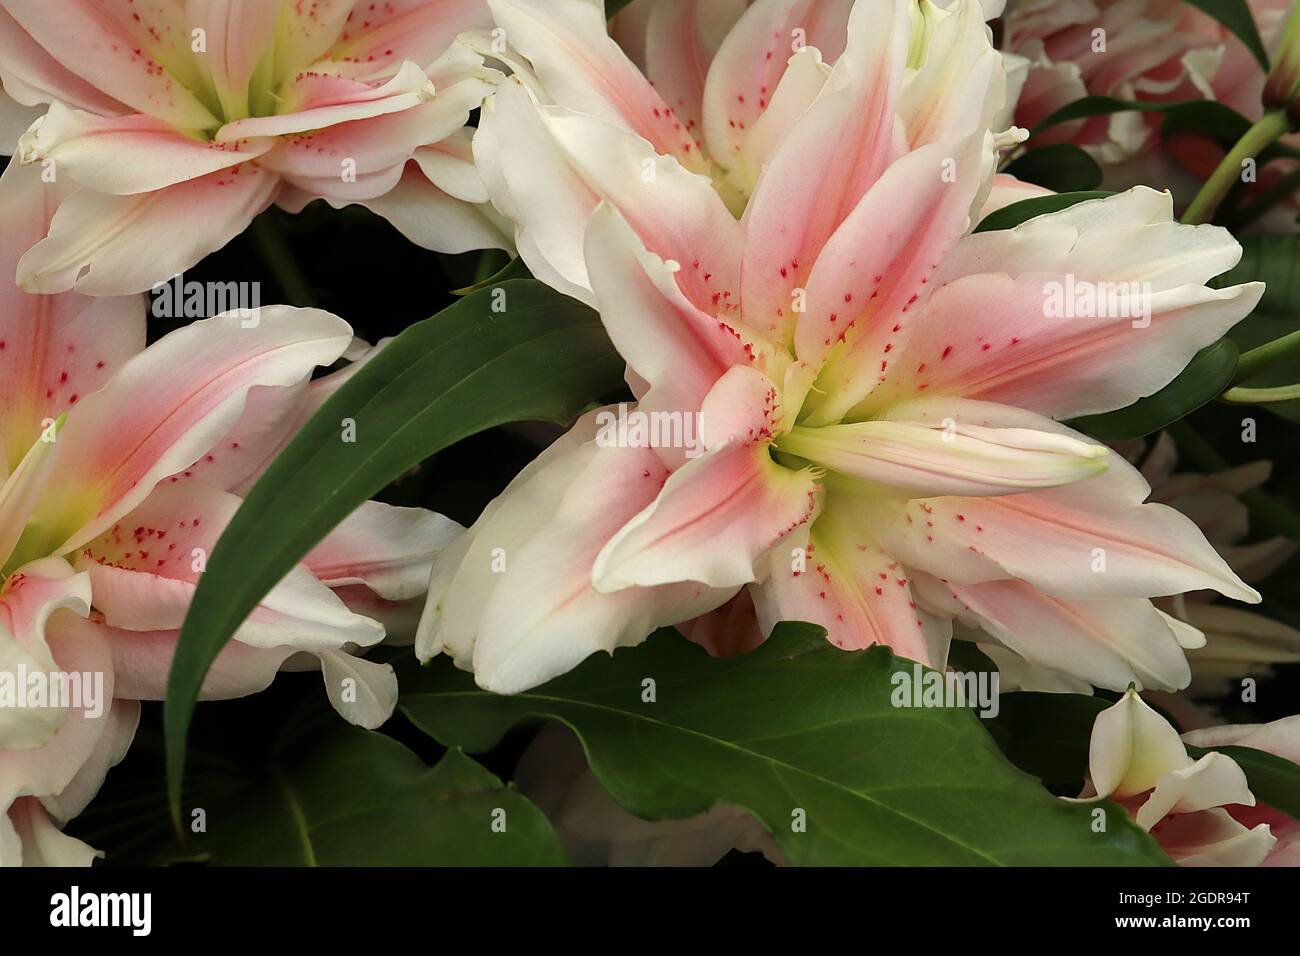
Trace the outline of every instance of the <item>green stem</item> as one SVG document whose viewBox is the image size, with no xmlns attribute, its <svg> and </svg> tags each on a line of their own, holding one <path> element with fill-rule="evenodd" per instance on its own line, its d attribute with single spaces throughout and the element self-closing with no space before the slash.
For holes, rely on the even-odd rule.
<svg viewBox="0 0 1300 956">
<path fill-rule="evenodd" d="M 1267 113 L 1251 126 L 1224 158 L 1187 208 L 1182 221 L 1189 224 L 1199 224 L 1210 220 L 1221 201 L 1239 180 L 1244 162 L 1255 157 L 1289 130 L 1289 122 L 1285 113 L 1278 109 Z"/>
<path fill-rule="evenodd" d="M 1277 533 L 1300 541 L 1300 516 L 1288 506 L 1260 489 L 1252 489 L 1242 493 L 1239 497 L 1249 510 L 1253 518 Z M 1180 451 L 1198 467 L 1208 473 L 1220 472 L 1231 468 L 1230 463 L 1184 420 L 1167 426 L 1167 430 L 1174 438 Z"/>
<path fill-rule="evenodd" d="M 1236 372 L 1233 379 L 1233 385 L 1244 383 L 1286 358 L 1300 356 L 1300 329 L 1299 329 L 1247 351 L 1240 356 Z"/>
<path fill-rule="evenodd" d="M 1227 390 L 1221 397 L 1223 401 L 1235 404 L 1267 404 L 1300 399 L 1300 383 L 1285 386 L 1258 388 L 1237 387 Z"/>
<path fill-rule="evenodd" d="M 310 283 L 299 268 L 281 224 L 273 218 L 275 211 L 268 211 L 255 219 L 250 229 L 250 235 L 259 254 L 271 271 L 290 305 L 304 308 L 316 306 L 317 302 Z"/>
</svg>

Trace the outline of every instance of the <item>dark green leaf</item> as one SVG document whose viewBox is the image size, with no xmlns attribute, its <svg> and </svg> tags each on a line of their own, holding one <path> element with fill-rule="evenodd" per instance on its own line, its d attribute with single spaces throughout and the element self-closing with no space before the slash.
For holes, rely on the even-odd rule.
<svg viewBox="0 0 1300 956">
<path fill-rule="evenodd" d="M 1088 751 L 1091 732 L 1096 716 L 1112 703 L 1103 698 L 1077 694 L 1015 692 L 1001 694 L 999 715 L 988 722 L 990 732 L 1009 760 L 1018 767 L 1038 778 L 1052 790 L 1071 796 L 1077 795 L 1088 770 Z"/>
<path fill-rule="evenodd" d="M 196 751 L 186 789 L 186 844 L 176 843 L 160 778 L 143 778 L 119 788 L 113 778 L 78 822 L 78 836 L 108 850 L 106 863 L 131 865 L 199 862 L 214 865 L 303 866 L 564 865 L 568 859 L 543 812 L 459 750 L 449 750 L 433 768 L 388 736 L 349 726 L 331 712 L 304 719 L 291 718 L 266 749 L 245 741 L 237 757 Z M 162 766 L 160 742 L 156 736 L 136 742 Z M 190 832 L 199 818 L 206 832 Z M 493 831 L 494 815 L 506 825 Z"/>
<path fill-rule="evenodd" d="M 531 692 L 508 697 L 489 694 L 444 660 L 402 674 L 402 709 L 415 724 L 442 742 L 476 752 L 492 748 L 517 723 L 549 719 L 567 725 L 581 738 L 595 776 L 621 805 L 645 819 L 685 818 L 721 802 L 747 808 L 770 830 L 788 861 L 798 864 L 1161 864 L 1168 859 L 1111 803 L 1105 833 L 1093 833 L 1090 808 L 1062 802 L 1006 762 L 974 713 L 963 707 L 895 707 L 890 701 L 896 685 L 921 669 L 882 647 L 848 653 L 828 645 L 819 627 L 784 623 L 761 648 L 738 658 L 716 660 L 672 631 L 661 631 L 637 648 L 591 658 L 574 671 Z M 654 700 L 646 701 L 646 680 L 653 680 Z M 803 819 L 806 832 L 791 826 Z"/>
<path fill-rule="evenodd" d="M 1166 114 L 1161 128 L 1164 135 L 1179 133 L 1197 133 L 1227 144 L 1235 143 L 1251 126 L 1250 120 L 1218 101 L 1196 100 L 1173 102 L 1159 102 L 1123 99 L 1107 96 L 1087 96 L 1074 101 L 1059 109 L 1040 122 L 1031 132 L 1031 137 L 1059 124 L 1076 120 L 1133 111 Z"/>
<path fill-rule="evenodd" d="M 1114 193 L 1103 191 L 1080 191 L 1030 198 L 1013 203 L 991 213 L 980 222 L 974 231 L 981 232 L 1009 229 L 1038 216 L 1058 211 L 1084 201 L 1106 198 Z"/>
<path fill-rule="evenodd" d="M 497 286 L 511 279 L 530 279 L 532 276 L 527 266 L 520 257 L 516 257 L 492 275 L 465 288 L 453 290 L 453 294 L 464 296 L 483 289 Z"/>
<path fill-rule="evenodd" d="M 1114 441 L 1142 437 L 1153 433 L 1177 421 L 1216 398 L 1231 385 L 1237 366 L 1238 350 L 1231 340 L 1223 339 L 1199 352 L 1180 375 L 1159 391 L 1123 409 L 1073 420 L 1071 426 L 1104 441 Z"/>
<path fill-rule="evenodd" d="M 1011 162 L 1004 171 L 1023 181 L 1045 187 L 1059 193 L 1094 190 L 1102 183 L 1102 171 L 1096 161 L 1083 149 L 1073 144 L 1059 143 L 1030 150 Z"/>
<path fill-rule="evenodd" d="M 1188 2 L 1219 22 L 1240 39 L 1258 62 L 1266 73 L 1269 69 L 1268 57 L 1247 0 L 1188 0 Z"/>
<path fill-rule="evenodd" d="M 631 0 L 606 0 L 605 9 L 607 17 L 612 17 L 633 1 Z"/>
<path fill-rule="evenodd" d="M 1252 281 L 1264 281 L 1266 288 L 1258 307 L 1259 312 L 1290 318 L 1294 321 L 1300 314 L 1300 235 L 1253 235 L 1239 239 L 1242 249 L 1242 256 L 1236 267 L 1211 281 L 1213 287 L 1222 288 Z"/>
<path fill-rule="evenodd" d="M 500 424 L 521 420 L 569 421 L 594 399 L 621 386 L 623 368 L 594 311 L 533 281 L 511 280 L 472 294 L 432 318 L 408 328 L 357 373 L 320 410 L 259 480 L 217 543 L 186 618 L 170 673 L 164 714 L 168 745 L 168 780 L 173 808 L 178 808 L 186 732 L 197 694 L 211 662 L 261 598 L 348 514 L 410 468 L 460 439 Z M 340 440 L 343 421 L 355 422 L 355 441 Z"/>
</svg>

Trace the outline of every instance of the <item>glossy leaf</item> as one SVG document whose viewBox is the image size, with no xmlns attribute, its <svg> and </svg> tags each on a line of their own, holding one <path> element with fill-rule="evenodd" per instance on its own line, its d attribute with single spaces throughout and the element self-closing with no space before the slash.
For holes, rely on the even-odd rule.
<svg viewBox="0 0 1300 956">
<path fill-rule="evenodd" d="M 1061 210 L 1083 201 L 1104 198 L 1114 194 L 1107 191 L 1078 191 L 1030 198 L 1016 202 L 994 211 L 980 221 L 974 232 L 992 231 L 1012 228 L 1032 218 Z"/>
<path fill-rule="evenodd" d="M 1269 71 L 1269 60 L 1247 0 L 1186 0 L 1220 23 L 1240 39 L 1265 71 Z"/>
<path fill-rule="evenodd" d="M 1104 441 L 1115 441 L 1141 437 L 1154 433 L 1219 397 L 1231 384 L 1237 367 L 1238 349 L 1231 340 L 1224 339 L 1200 351 L 1181 374 L 1162 389 L 1125 408 L 1099 415 L 1089 416 L 1071 421 L 1071 426 Z"/>
<path fill-rule="evenodd" d="M 391 737 L 349 726 L 331 712 L 293 717 L 272 732 L 270 742 L 243 740 L 235 753 L 213 753 L 197 747 L 186 789 L 186 843 L 180 846 L 170 825 L 161 779 L 146 776 L 118 786 L 115 773 L 94 803 L 76 822 L 78 835 L 107 850 L 107 864 L 196 863 L 247 866 L 410 866 L 565 865 L 568 858 L 543 812 L 461 751 L 449 750 L 433 768 Z M 133 760 L 148 755 L 160 772 L 161 742 L 156 735 L 137 741 Z"/>
<path fill-rule="evenodd" d="M 403 713 L 440 742 L 478 752 L 493 748 L 514 725 L 543 719 L 562 723 L 579 735 L 598 781 L 630 812 L 647 819 L 686 818 L 722 802 L 749 810 L 772 832 L 787 861 L 802 865 L 897 864 L 924 865 L 1041 864 L 1151 865 L 1169 862 L 1149 838 L 1132 826 L 1121 809 L 1108 803 L 1106 833 L 1092 831 L 1090 809 L 1060 801 L 1006 762 L 975 713 L 963 707 L 903 707 L 890 701 L 900 685 L 922 673 L 921 665 L 897 658 L 885 647 L 849 653 L 827 644 L 820 629 L 807 624 L 783 624 L 760 649 L 737 658 L 716 660 L 672 631 L 660 631 L 641 646 L 591 658 L 574 671 L 530 692 L 502 697 L 482 690 L 445 660 L 401 673 Z"/>
<path fill-rule="evenodd" d="M 213 659 L 257 603 L 286 573 L 355 508 L 412 467 L 462 438 L 501 424 L 521 420 L 570 421 L 593 400 L 621 386 L 623 367 L 593 310 L 534 281 L 511 280 L 473 294 L 402 333 L 331 397 L 259 480 L 217 543 L 189 610 L 170 672 L 165 710 L 170 794 L 174 811 L 179 798 L 186 732 L 199 688 Z M 351 421 L 354 441 L 342 441 L 341 431 Z"/>
<path fill-rule="evenodd" d="M 1009 164 L 1004 171 L 1025 182 L 1032 183 L 1060 193 L 1095 190 L 1102 182 L 1102 169 L 1089 154 L 1077 145 L 1066 143 L 1057 143 L 1029 150 Z"/>
</svg>

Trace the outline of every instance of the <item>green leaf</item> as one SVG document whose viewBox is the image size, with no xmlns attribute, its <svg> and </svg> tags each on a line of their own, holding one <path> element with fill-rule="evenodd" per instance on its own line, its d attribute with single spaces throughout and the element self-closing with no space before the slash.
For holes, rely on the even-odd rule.
<svg viewBox="0 0 1300 956">
<path fill-rule="evenodd" d="M 1300 380 L 1300 365 L 1295 356 L 1295 336 L 1300 328 L 1300 236 L 1259 234 L 1241 238 L 1242 257 L 1234 268 L 1211 281 L 1211 285 L 1218 288 L 1254 281 L 1265 282 L 1265 291 L 1255 311 L 1229 331 L 1228 336 L 1237 346 L 1243 358 L 1235 376 L 1235 384 L 1261 389 L 1288 386 Z M 1300 400 L 1265 403 L 1268 411 L 1290 421 L 1300 422 Z"/>
<path fill-rule="evenodd" d="M 820 627 L 783 623 L 760 649 L 737 658 L 716 660 L 672 631 L 660 631 L 639 647 L 590 658 L 574 671 L 530 692 L 508 697 L 487 693 L 445 661 L 402 673 L 402 710 L 415 724 L 441 742 L 477 752 L 493 748 L 510 728 L 522 722 L 552 720 L 570 727 L 581 739 L 594 774 L 619 804 L 640 817 L 655 820 L 691 817 L 721 802 L 746 808 L 769 829 L 788 860 L 799 865 L 902 864 L 914 865 L 1041 864 L 1151 865 L 1169 862 L 1151 840 L 1131 825 L 1122 809 L 1108 804 L 1106 833 L 1092 832 L 1091 809 L 1059 801 L 1006 762 L 972 710 L 956 707 L 895 707 L 890 703 L 896 680 L 910 679 L 920 666 L 897 658 L 885 647 L 847 653 L 828 644 Z M 653 679 L 654 701 L 642 698 Z"/>
<path fill-rule="evenodd" d="M 1257 308 L 1258 312 L 1295 319 L 1300 316 L 1300 235 L 1264 235 L 1246 236 L 1238 240 L 1242 248 L 1242 256 L 1236 266 L 1209 283 L 1217 289 L 1253 281 L 1263 281 L 1267 285 Z"/>
<path fill-rule="evenodd" d="M 1011 162 L 1003 171 L 1023 181 L 1045 187 L 1059 193 L 1094 190 L 1102 183 L 1102 170 L 1095 160 L 1085 151 L 1075 144 L 1059 143 L 1030 150 Z"/>
<path fill-rule="evenodd" d="M 1067 104 L 1051 114 L 1033 128 L 1031 137 L 1059 124 L 1076 120 L 1124 112 L 1148 112 L 1166 114 L 1162 126 L 1162 135 L 1173 135 L 1179 133 L 1196 133 L 1226 144 L 1233 144 L 1251 127 L 1251 121 L 1231 108 L 1217 101 L 1195 100 L 1172 102 L 1158 102 L 1122 99 L 1108 96 L 1086 96 Z"/>
<path fill-rule="evenodd" d="M 168 784 L 174 811 L 178 808 L 186 732 L 199 688 L 213 659 L 266 592 L 356 507 L 423 460 L 463 438 L 501 424 L 521 420 L 570 421 L 595 398 L 621 387 L 623 364 L 611 346 L 595 312 L 535 281 L 511 280 L 470 295 L 437 315 L 405 330 L 331 397 L 259 480 L 217 543 L 187 615 L 170 673 L 164 712 L 168 751 Z M 343 421 L 355 422 L 355 441 L 340 440 Z"/>
<path fill-rule="evenodd" d="M 1088 695 L 1027 692 L 1001 693 L 999 714 L 988 722 L 990 733 L 1009 760 L 1018 767 L 1038 778 L 1053 791 L 1071 796 L 1077 795 L 1088 768 L 1088 753 L 1092 727 L 1097 715 L 1113 702 Z"/>
<path fill-rule="evenodd" d="M 264 750 L 255 742 L 241 741 L 239 756 L 195 752 L 195 767 L 186 786 L 186 814 L 202 809 L 205 832 L 187 832 L 184 847 L 175 841 L 160 780 L 146 778 L 118 788 L 113 778 L 77 823 L 77 835 L 108 851 L 109 864 L 151 865 L 186 862 L 244 866 L 415 866 L 564 865 L 568 859 L 547 818 L 533 803 L 458 750 L 449 750 L 433 768 L 389 736 L 349 726 L 334 713 L 323 713 L 307 719 L 290 718 Z M 162 756 L 157 734 L 136 743 L 157 758 Z M 493 831 L 494 811 L 504 811 L 505 831 Z"/>
<path fill-rule="evenodd" d="M 1165 113 L 1165 126 L 1173 124 L 1169 133 L 1199 133 L 1234 144 L 1251 126 L 1251 122 L 1235 110 L 1215 100 L 1180 100 L 1175 103 L 1155 103 L 1151 100 L 1127 100 L 1112 96 L 1081 96 L 1039 122 L 1032 132 L 1030 137 L 1063 123 L 1116 113 Z"/>
<path fill-rule="evenodd" d="M 999 715 L 989 722 L 991 733 L 1008 758 L 1019 768 L 1040 778 L 1049 787 L 1061 792 L 1078 786 L 1086 775 L 1091 731 L 1097 715 L 1112 704 L 1107 700 L 1083 695 L 1016 692 L 1001 695 Z M 1230 756 L 1243 768 L 1252 792 L 1258 800 L 1300 820 L 1300 767 L 1288 760 L 1254 749 L 1236 746 L 1205 748 L 1187 746 L 1188 754 L 1195 760 L 1214 749 Z"/>
<path fill-rule="evenodd" d="M 982 232 L 1000 230 L 1013 228 L 1032 218 L 1061 210 L 1081 202 L 1105 198 L 1114 194 L 1106 191 L 1078 191 L 1031 198 L 1019 201 L 992 212 L 979 223 L 973 232 Z"/>
<path fill-rule="evenodd" d="M 1246 0 L 1186 0 L 1221 24 L 1240 39 L 1266 72 L 1270 69 L 1268 57 L 1253 16 Z"/>
<path fill-rule="evenodd" d="M 625 7 L 630 4 L 633 0 L 606 0 L 605 6 L 605 10 L 607 18 L 611 18 Z"/>
<path fill-rule="evenodd" d="M 464 288 L 453 290 L 453 295 L 464 296 L 488 288 L 492 288 L 512 279 L 529 279 L 533 278 L 527 266 L 519 256 L 510 261 L 503 267 L 493 274 Z"/>
<path fill-rule="evenodd" d="M 1142 437 L 1153 433 L 1179 420 L 1221 395 L 1231 384 L 1237 367 L 1238 349 L 1232 341 L 1224 339 L 1200 351 L 1177 378 L 1158 391 L 1125 408 L 1103 414 L 1083 417 L 1068 423 L 1073 427 L 1104 441 L 1115 441 Z"/>
</svg>

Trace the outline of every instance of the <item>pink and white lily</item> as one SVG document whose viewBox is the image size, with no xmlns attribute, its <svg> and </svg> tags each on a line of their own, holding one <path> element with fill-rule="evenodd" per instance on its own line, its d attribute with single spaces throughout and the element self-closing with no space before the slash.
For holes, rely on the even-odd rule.
<svg viewBox="0 0 1300 956">
<path fill-rule="evenodd" d="M 1228 755 L 1214 751 L 1193 760 L 1176 730 L 1131 688 L 1121 700 L 1097 716 L 1090 741 L 1088 781 L 1081 799 L 1112 798 L 1126 808 L 1136 823 L 1150 834 L 1175 861 L 1186 866 L 1253 866 L 1263 864 L 1279 843 L 1268 822 L 1251 819 L 1249 826 L 1238 818 L 1251 818 L 1256 802 L 1242 768 Z M 1203 746 L 1211 742 L 1208 737 L 1191 734 L 1185 740 Z M 1220 735 L 1215 744 L 1225 743 L 1229 735 Z"/>
<path fill-rule="evenodd" d="M 592 652 L 640 642 L 657 626 L 693 619 L 749 587 L 764 631 L 787 619 L 821 623 L 839 647 L 887 644 L 906 657 L 942 666 L 954 617 L 978 625 L 1018 655 L 1102 686 L 1182 687 L 1190 679 L 1182 645 L 1201 643 L 1200 634 L 1155 610 L 1150 597 L 1204 588 L 1258 601 L 1182 514 L 1145 501 L 1150 487 L 1122 458 L 1055 421 L 1118 408 L 1158 389 L 1252 309 L 1262 290 L 1258 284 L 1214 290 L 1204 284 L 1237 261 L 1240 247 L 1221 229 L 1177 225 L 1167 195 L 1143 188 L 1034 219 L 1011 231 L 971 233 L 990 191 L 999 144 L 987 125 L 1001 103 L 1006 83 L 976 3 L 958 4 L 946 18 L 953 45 L 991 68 L 952 84 L 948 50 L 913 34 L 912 3 L 857 4 L 848 21 L 846 51 L 776 144 L 738 222 L 710 183 L 622 125 L 562 107 L 536 106 L 519 84 L 505 83 L 486 112 L 570 144 L 561 165 L 532 181 L 513 179 L 502 211 L 515 211 L 528 261 L 563 265 L 546 274 L 565 289 L 586 283 L 628 371 L 640 414 L 699 421 L 699 449 L 617 441 L 594 412 L 534 463 L 436 563 L 417 649 L 423 657 L 445 650 L 493 691 L 519 691 L 566 671 Z M 1090 283 L 1137 282 L 1149 290 L 1150 324 L 1111 314 L 1048 318 L 1044 295 L 1068 277 Z M 620 73 L 584 63 L 603 87 L 622 91 Z M 568 246 L 578 224 L 586 233 L 580 258 Z"/>
<path fill-rule="evenodd" d="M 0 283 L 0 671 L 5 675 L 74 671 L 101 675 L 105 698 L 97 715 L 39 700 L 0 709 L 0 810 L 0 862 L 88 860 L 91 850 L 61 837 L 49 819 L 66 820 L 82 809 L 131 740 L 140 699 L 161 699 L 180 627 L 208 556 L 246 488 L 348 371 L 310 381 L 313 370 L 353 353 L 352 331 L 340 318 L 318 311 L 265 306 L 256 319 L 232 312 L 191 324 L 145 347 L 145 297 L 34 296 Z M 434 552 L 460 529 L 436 514 L 370 503 L 362 507 L 268 594 L 218 659 L 202 690 L 205 698 L 231 698 L 264 689 L 284 664 L 307 659 L 323 670 L 328 695 L 345 718 L 374 727 L 389 716 L 397 698 L 392 669 L 352 654 L 385 638 L 385 626 L 369 614 L 403 607 L 423 594 Z M 11 272 L 58 207 L 62 185 L 46 187 L 36 168 L 12 164 L 0 179 L 0 270 Z"/>
<path fill-rule="evenodd" d="M 1300 763 L 1300 717 L 1294 716 L 1262 724 L 1244 724 L 1219 726 L 1185 733 L 1182 738 L 1185 743 L 1202 748 L 1234 746 L 1258 750 L 1294 763 Z M 1225 809 L 1241 825 L 1247 827 L 1267 826 L 1276 843 L 1260 865 L 1267 866 L 1300 866 L 1300 820 L 1264 803 L 1228 805 Z"/>
<path fill-rule="evenodd" d="M 1248 116 L 1259 116 L 1265 73 L 1241 41 L 1206 13 L 1180 0 L 1024 0 L 1009 7 L 1005 21 L 1005 49 L 1029 59 L 1028 73 L 1015 115 L 1016 122 L 1030 129 L 1065 105 L 1091 94 L 1160 103 L 1204 98 L 1219 101 Z M 1153 146 L 1160 118 L 1134 111 L 1069 122 L 1041 133 L 1038 142 L 1075 142 L 1089 150 L 1100 162 L 1111 164 L 1130 159 Z M 1290 0 L 1250 0 L 1249 5 L 1266 45 L 1272 45 L 1291 5 Z"/>
<path fill-rule="evenodd" d="M 506 245 L 484 210 L 486 195 L 471 163 L 466 120 L 488 92 L 495 73 L 454 37 L 490 22 L 484 0 L 401 0 L 374 5 L 351 0 L 66 0 L 3 0 L 0 4 L 0 77 L 7 95 L 26 107 L 49 106 L 19 143 L 19 156 L 75 183 L 44 236 L 20 261 L 16 279 L 29 292 L 55 293 L 74 288 L 94 296 L 140 292 L 181 272 L 237 235 L 272 202 L 294 211 L 317 197 L 336 205 L 361 203 L 387 218 L 413 241 L 445 253 Z"/>
</svg>

